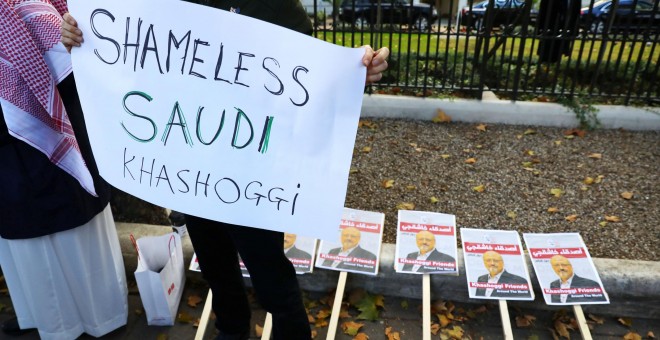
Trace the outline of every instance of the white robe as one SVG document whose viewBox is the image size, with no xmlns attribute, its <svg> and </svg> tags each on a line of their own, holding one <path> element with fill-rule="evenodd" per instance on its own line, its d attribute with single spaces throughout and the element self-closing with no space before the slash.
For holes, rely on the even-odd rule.
<svg viewBox="0 0 660 340">
<path fill-rule="evenodd" d="M 74 339 L 84 333 L 97 337 L 104 335 L 126 324 L 128 313 L 126 278 L 122 254 L 109 204 L 104 210 L 87 223 L 79 227 L 49 235 L 29 239 L 9 240 L 0 238 L 0 265 L 4 274 L 19 324 L 22 329 L 37 328 L 42 339 Z"/>
</svg>

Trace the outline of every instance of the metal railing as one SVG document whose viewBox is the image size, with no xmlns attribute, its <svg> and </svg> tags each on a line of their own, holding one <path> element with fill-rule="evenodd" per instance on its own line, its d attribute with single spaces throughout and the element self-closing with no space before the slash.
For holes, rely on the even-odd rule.
<svg viewBox="0 0 660 340">
<path fill-rule="evenodd" d="M 442 14 L 438 20 L 430 5 L 408 2 L 404 0 L 345 0 L 335 4 L 334 10 L 312 13 L 316 37 L 338 45 L 354 47 L 369 44 L 374 47 L 387 46 L 391 49 L 390 66 L 382 81 L 368 89 L 378 93 L 405 93 L 418 96 L 455 96 L 481 99 L 483 91 L 492 91 L 501 98 L 513 100 L 553 100 L 577 97 L 599 102 L 656 106 L 660 104 L 660 19 L 659 0 L 611 0 L 605 9 L 602 1 L 582 4 L 579 0 L 498 0 L 470 3 L 459 9 L 457 0 L 449 0 L 449 8 L 458 9 L 452 14 Z"/>
</svg>

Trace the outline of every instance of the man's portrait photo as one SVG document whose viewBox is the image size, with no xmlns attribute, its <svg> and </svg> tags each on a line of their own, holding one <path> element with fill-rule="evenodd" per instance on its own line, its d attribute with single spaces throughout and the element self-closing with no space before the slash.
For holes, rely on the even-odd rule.
<svg viewBox="0 0 660 340">
<path fill-rule="evenodd" d="M 364 249 L 360 246 L 361 234 L 360 230 L 355 227 L 347 227 L 342 230 L 340 237 L 341 247 L 331 249 L 327 254 L 345 257 L 363 259 L 361 260 L 377 261 L 377 256 L 368 250 Z M 374 266 L 360 264 L 349 260 L 345 261 L 339 260 L 325 259 L 321 266 L 357 271 L 374 272 Z"/>
<path fill-rule="evenodd" d="M 478 277 L 477 282 L 482 283 L 528 285 L 527 291 L 521 290 L 517 290 L 506 288 L 497 289 L 495 288 L 477 288 L 476 292 L 476 296 L 505 298 L 518 297 L 531 297 L 529 282 L 524 278 L 510 273 L 504 269 L 504 261 L 501 255 L 497 252 L 491 250 L 484 253 L 482 257 L 483 262 L 488 274 L 483 275 Z"/>
<path fill-rule="evenodd" d="M 578 276 L 574 273 L 572 264 L 567 258 L 561 255 L 556 255 L 551 258 L 550 263 L 554 272 L 560 278 L 550 283 L 550 289 L 593 288 L 601 289 L 601 293 L 584 293 L 578 292 L 575 294 L 551 294 L 551 302 L 556 303 L 577 303 L 584 302 L 607 301 L 606 297 L 602 292 L 602 287 L 596 281 Z"/>
<path fill-rule="evenodd" d="M 288 258 L 310 260 L 311 262 L 312 257 L 310 253 L 307 252 L 296 247 L 295 244 L 297 238 L 297 234 L 284 233 L 284 252 Z"/>
<path fill-rule="evenodd" d="M 443 263 L 456 263 L 455 258 L 441 252 L 436 249 L 436 239 L 434 234 L 428 231 L 424 230 L 416 233 L 416 243 L 419 251 L 410 253 L 405 257 L 410 260 L 429 261 Z M 432 264 L 432 262 L 426 265 L 411 264 L 409 263 L 404 264 L 402 271 L 425 273 L 443 271 L 441 267 Z M 453 270 L 456 267 L 452 267 Z"/>
</svg>

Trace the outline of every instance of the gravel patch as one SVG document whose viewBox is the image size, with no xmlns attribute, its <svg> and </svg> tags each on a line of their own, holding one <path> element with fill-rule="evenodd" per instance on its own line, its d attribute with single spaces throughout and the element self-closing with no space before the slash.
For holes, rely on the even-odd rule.
<svg viewBox="0 0 660 340">
<path fill-rule="evenodd" d="M 477 130 L 477 124 L 452 123 L 440 124 L 427 121 L 373 119 L 363 121 L 357 135 L 345 207 L 382 212 L 386 215 L 383 242 L 395 243 L 398 205 L 405 203 L 415 204 L 412 210 L 442 212 L 456 215 L 458 227 L 515 230 L 522 232 L 580 232 L 593 257 L 656 261 L 660 258 L 657 246 L 660 239 L 660 216 L 658 186 L 660 171 L 660 131 L 638 132 L 619 130 L 599 130 L 569 139 L 565 137 L 566 129 L 524 126 L 488 125 L 484 131 Z M 392 187 L 386 189 L 382 183 L 387 180 L 394 180 Z M 633 193 L 632 199 L 625 199 L 620 195 L 626 192 Z M 552 188 L 563 192 L 558 198 L 551 193 Z M 592 177 L 593 183 L 585 184 L 586 177 Z M 475 191 L 478 186 L 483 186 L 483 192 Z M 606 221 L 607 216 L 619 222 Z M 549 208 L 556 208 L 557 212 L 548 212 Z M 574 221 L 565 220 L 574 214 Z M 472 157 L 475 163 L 465 163 Z"/>
</svg>

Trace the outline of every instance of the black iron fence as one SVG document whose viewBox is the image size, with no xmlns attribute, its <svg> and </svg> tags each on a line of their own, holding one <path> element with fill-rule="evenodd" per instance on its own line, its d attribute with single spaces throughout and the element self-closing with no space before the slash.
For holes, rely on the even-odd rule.
<svg viewBox="0 0 660 340">
<path fill-rule="evenodd" d="M 313 0 L 316 6 L 309 9 L 317 37 L 336 44 L 355 47 L 366 44 L 376 47 L 387 46 L 391 49 L 390 66 L 382 81 L 369 90 L 379 93 L 405 93 L 418 96 L 451 96 L 481 98 L 484 91 L 492 91 L 501 98 L 516 100 L 556 101 L 562 98 L 579 98 L 601 103 L 651 105 L 660 105 L 660 17 L 659 0 L 492 0 L 488 1 L 442 0 L 446 13 L 437 13 L 435 6 L 404 0 L 339 0 L 334 3 L 320 0 Z"/>
</svg>

